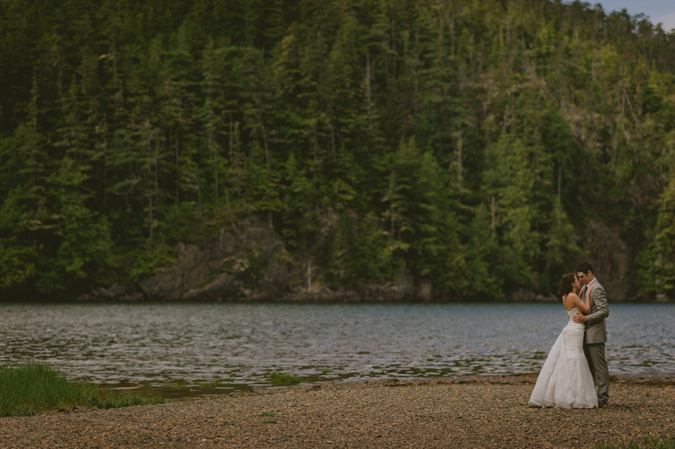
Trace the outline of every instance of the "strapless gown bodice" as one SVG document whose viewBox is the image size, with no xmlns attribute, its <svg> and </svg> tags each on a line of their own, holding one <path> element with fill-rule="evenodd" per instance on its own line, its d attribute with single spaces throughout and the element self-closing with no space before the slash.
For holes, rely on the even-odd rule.
<svg viewBox="0 0 675 449">
<path fill-rule="evenodd" d="M 567 312 L 568 322 L 553 345 L 538 377 L 530 399 L 531 404 L 543 407 L 586 408 L 597 407 L 597 395 L 594 381 L 583 350 L 583 344 L 585 325 L 581 323 L 575 323 L 571 318 L 580 311 L 576 307 Z"/>
<path fill-rule="evenodd" d="M 572 317 L 578 313 L 579 313 L 579 309 L 576 307 L 574 307 L 574 308 L 568 311 L 567 310 L 568 318 L 572 319 L 570 318 Z"/>
<path fill-rule="evenodd" d="M 568 311 L 567 312 L 568 318 L 571 320 L 572 317 L 581 312 L 579 310 L 577 307 L 575 307 Z M 575 323 L 578 324 L 582 324 L 580 323 Z M 583 327 L 583 324 L 582 325 Z"/>
<path fill-rule="evenodd" d="M 576 323 L 573 321 L 573 317 L 579 313 L 580 313 L 579 309 L 575 306 L 574 308 L 568 311 L 567 310 L 568 320 L 567 327 L 572 328 L 581 329 L 579 330 L 585 331 L 585 324 L 581 323 Z M 583 340 L 583 336 L 582 334 L 582 338 Z M 582 339 L 582 343 L 583 345 L 583 341 Z"/>
</svg>

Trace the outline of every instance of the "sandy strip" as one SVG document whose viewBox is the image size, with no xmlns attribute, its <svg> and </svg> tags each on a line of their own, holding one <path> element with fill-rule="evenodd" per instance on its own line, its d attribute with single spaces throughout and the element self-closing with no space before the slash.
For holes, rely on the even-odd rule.
<svg viewBox="0 0 675 449">
<path fill-rule="evenodd" d="M 31 417 L 0 418 L 0 448 L 382 448 L 470 448 L 591 447 L 600 442 L 622 443 L 639 440 L 648 435 L 675 438 L 675 379 L 618 378 L 611 382 L 611 403 L 608 409 L 576 410 L 534 408 L 526 405 L 534 383 L 534 376 L 490 378 L 409 382 L 357 382 L 309 385 L 228 396 L 193 399 L 151 406 L 140 406 L 109 410 L 87 409 L 65 412 L 50 412 Z"/>
</svg>

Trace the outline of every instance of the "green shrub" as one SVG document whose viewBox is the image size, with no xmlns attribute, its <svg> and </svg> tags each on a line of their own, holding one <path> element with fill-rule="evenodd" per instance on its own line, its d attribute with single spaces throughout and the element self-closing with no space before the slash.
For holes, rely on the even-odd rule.
<svg viewBox="0 0 675 449">
<path fill-rule="evenodd" d="M 296 385 L 302 382 L 299 377 L 287 374 L 276 373 L 271 375 L 271 381 L 274 386 Z"/>
<path fill-rule="evenodd" d="M 52 409 L 67 409 L 76 406 L 94 406 L 102 408 L 120 407 L 162 402 L 161 398 L 149 398 L 119 393 L 107 388 L 89 383 L 76 383 L 68 381 L 62 373 L 46 365 L 31 363 L 28 364 L 0 366 L 0 416 L 25 416 Z"/>
</svg>

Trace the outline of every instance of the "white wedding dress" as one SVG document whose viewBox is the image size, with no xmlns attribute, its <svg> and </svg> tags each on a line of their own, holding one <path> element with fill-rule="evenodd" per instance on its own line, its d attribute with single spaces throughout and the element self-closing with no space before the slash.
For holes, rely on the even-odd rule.
<svg viewBox="0 0 675 449">
<path fill-rule="evenodd" d="M 533 405 L 544 407 L 583 408 L 593 408 L 598 406 L 597 394 L 588 363 L 583 351 L 583 343 L 585 328 L 584 324 L 574 322 L 571 318 L 579 312 L 576 307 L 568 312 L 569 321 L 567 325 L 562 331 L 551 349 L 538 377 L 529 401 Z"/>
</svg>

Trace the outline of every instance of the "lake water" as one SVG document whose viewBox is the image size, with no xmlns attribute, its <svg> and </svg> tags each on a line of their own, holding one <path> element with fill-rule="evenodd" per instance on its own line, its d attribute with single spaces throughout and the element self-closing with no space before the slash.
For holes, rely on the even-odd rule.
<svg viewBox="0 0 675 449">
<path fill-rule="evenodd" d="M 550 348 L 568 319 L 561 304 L 314 304 L 260 303 L 158 303 L 34 304 L 0 303 L 0 364 L 31 362 L 47 363 L 63 371 L 69 378 L 131 388 L 142 386 L 160 388 L 180 382 L 195 386 L 197 392 L 227 392 L 270 385 L 270 376 L 274 373 L 292 374 L 308 381 L 321 381 L 514 374 L 538 372 Z M 610 374 L 675 375 L 675 304 L 612 304 L 608 321 L 609 336 L 607 354 Z"/>
</svg>

